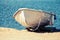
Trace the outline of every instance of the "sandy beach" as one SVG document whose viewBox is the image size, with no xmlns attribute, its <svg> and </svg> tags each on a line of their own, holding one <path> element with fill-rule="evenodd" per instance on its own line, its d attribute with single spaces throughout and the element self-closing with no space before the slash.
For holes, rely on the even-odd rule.
<svg viewBox="0 0 60 40">
<path fill-rule="evenodd" d="M 49 32 L 41 33 L 29 32 L 26 30 L 19 30 L 8 28 L 0 28 L 0 40 L 60 40 L 60 32 L 56 32 L 48 33 Z"/>
</svg>

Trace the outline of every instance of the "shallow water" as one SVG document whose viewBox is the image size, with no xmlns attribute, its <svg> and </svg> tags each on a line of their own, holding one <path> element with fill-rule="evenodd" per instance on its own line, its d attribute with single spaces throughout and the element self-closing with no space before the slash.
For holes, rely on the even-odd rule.
<svg viewBox="0 0 60 40">
<path fill-rule="evenodd" d="M 23 29 L 25 28 L 21 26 L 23 25 L 21 25 L 14 20 L 13 15 L 15 12 L 16 11 L 20 8 L 31 8 L 39 10 L 39 9 L 42 10 L 43 10 L 55 13 L 57 17 L 57 21 L 56 19 L 55 22 L 53 26 L 57 28 L 60 28 L 60 1 L 58 0 L 59 1 L 54 0 L 56 1 L 26 1 L 14 0 L 0 0 L 0 26 L 3 27 L 14 28 L 19 29 Z"/>
</svg>

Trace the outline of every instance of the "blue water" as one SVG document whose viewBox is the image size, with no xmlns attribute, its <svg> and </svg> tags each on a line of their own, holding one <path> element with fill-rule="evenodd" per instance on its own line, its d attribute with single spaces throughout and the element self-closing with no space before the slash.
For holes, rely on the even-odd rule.
<svg viewBox="0 0 60 40">
<path fill-rule="evenodd" d="M 30 8 L 37 9 L 38 11 L 38 9 L 47 11 L 54 12 L 57 16 L 57 20 L 55 20 L 55 22 L 53 26 L 57 28 L 60 28 L 60 1 L 58 0 L 59 1 L 54 0 L 56 1 L 36 1 L 38 0 L 34 1 L 27 1 L 15 0 L 0 0 L 0 27 L 5 27 L 18 29 L 21 30 L 19 29 L 23 29 L 25 28 L 14 20 L 13 15 L 15 12 L 16 11 L 20 8 Z"/>
</svg>

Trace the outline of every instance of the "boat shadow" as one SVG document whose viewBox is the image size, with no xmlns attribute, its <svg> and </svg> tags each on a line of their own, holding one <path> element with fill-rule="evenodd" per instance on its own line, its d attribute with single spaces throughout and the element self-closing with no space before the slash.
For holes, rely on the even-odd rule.
<svg viewBox="0 0 60 40">
<path fill-rule="evenodd" d="M 60 32 L 60 29 L 58 29 L 55 27 L 46 27 L 42 30 L 38 29 L 38 30 L 34 32 L 39 33 L 43 33 L 48 32 L 49 33 L 56 32 Z"/>
</svg>

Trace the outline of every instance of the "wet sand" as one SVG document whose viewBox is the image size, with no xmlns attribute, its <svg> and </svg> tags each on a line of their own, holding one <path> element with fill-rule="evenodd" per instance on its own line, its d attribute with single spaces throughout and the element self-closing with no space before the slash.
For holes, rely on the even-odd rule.
<svg viewBox="0 0 60 40">
<path fill-rule="evenodd" d="M 0 40 L 60 40 L 60 32 L 56 32 L 48 33 L 49 32 L 41 33 L 29 32 L 26 30 L 19 30 L 8 28 L 0 28 Z"/>
</svg>

